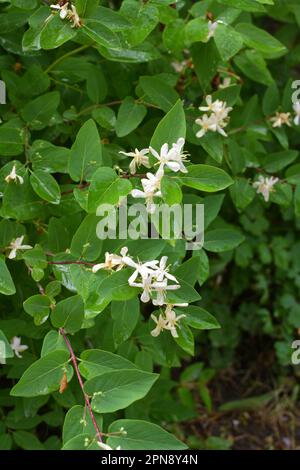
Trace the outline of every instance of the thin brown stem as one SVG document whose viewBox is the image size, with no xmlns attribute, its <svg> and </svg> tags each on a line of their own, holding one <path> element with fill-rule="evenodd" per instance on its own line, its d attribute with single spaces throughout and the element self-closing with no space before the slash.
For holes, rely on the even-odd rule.
<svg viewBox="0 0 300 470">
<path fill-rule="evenodd" d="M 48 264 L 51 265 L 69 265 L 74 264 L 81 265 L 94 266 L 94 263 L 87 262 L 83 261 L 76 261 L 69 260 L 65 261 L 48 261 Z"/>
<path fill-rule="evenodd" d="M 96 432 L 97 438 L 100 443 L 102 442 L 102 434 L 99 428 L 93 412 L 89 398 L 87 394 L 86 393 L 85 394 L 83 381 L 79 370 L 76 357 L 73 350 L 70 342 L 63 328 L 60 328 L 59 331 L 63 338 L 70 353 L 71 358 L 77 377 L 78 381 L 84 397 L 86 405 L 89 411 L 90 416 L 95 430 Z"/>
</svg>

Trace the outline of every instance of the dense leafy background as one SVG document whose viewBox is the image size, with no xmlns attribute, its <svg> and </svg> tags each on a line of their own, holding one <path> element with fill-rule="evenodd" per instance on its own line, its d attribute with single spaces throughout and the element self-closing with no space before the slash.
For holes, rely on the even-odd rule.
<svg viewBox="0 0 300 470">
<path fill-rule="evenodd" d="M 214 373 L 230 366 L 244 337 L 262 337 L 275 353 L 277 374 L 291 376 L 291 345 L 300 327 L 299 291 L 300 283 L 300 249 L 299 238 L 300 194 L 299 125 L 293 124 L 292 81 L 296 80 L 300 54 L 299 38 L 300 6 L 296 0 L 213 0 L 172 2 L 167 0 L 99 2 L 95 0 L 78 0 L 74 2 L 83 24 L 78 28 L 52 11 L 46 2 L 35 0 L 0 0 L 0 71 L 7 90 L 7 105 L 1 105 L 0 148 L 0 338 L 8 343 L 17 335 L 28 348 L 20 358 L 10 356 L 0 372 L 1 449 L 73 449 L 96 448 L 94 429 L 88 415 L 86 426 L 82 426 L 84 400 L 70 364 L 68 352 L 58 328 L 65 328 L 78 358 L 87 394 L 105 390 L 105 396 L 95 395 L 92 401 L 99 427 L 113 434 L 124 426 L 128 434 L 110 436 L 107 443 L 114 448 L 181 449 L 184 445 L 159 425 L 188 442 L 188 434 L 178 431 L 177 424 L 198 417 L 192 382 L 209 410 L 211 406 L 207 384 Z M 118 152 L 154 146 L 158 151 L 164 142 L 171 144 L 186 134 L 189 173 L 165 178 L 163 196 L 166 202 L 203 202 L 205 206 L 205 245 L 201 251 L 186 252 L 185 241 L 128 241 L 130 253 L 144 261 L 168 255 L 174 273 L 182 282 L 181 299 L 192 303 L 174 341 L 168 331 L 155 338 L 151 336 L 153 307 L 139 302 L 138 291 L 127 286 L 127 272 L 93 274 L 88 265 L 72 264 L 79 260 L 93 264 L 104 261 L 105 251 L 118 252 L 123 241 L 100 241 L 96 236 L 96 208 L 101 201 L 117 204 L 120 196 L 127 195 L 138 180 L 122 177 L 131 160 Z M 226 137 L 211 131 L 199 140 L 195 123 L 208 93 L 232 106 Z M 252 184 L 260 175 L 280 178 L 267 203 Z M 11 242 L 21 236 L 34 249 L 18 251 L 15 259 L 8 259 Z M 278 112 L 291 113 L 290 126 L 273 127 L 270 119 Z M 5 180 L 14 167 L 24 183 Z M 219 20 L 214 36 L 208 40 L 209 21 Z M 63 376 L 70 383 L 64 393 L 58 392 Z M 228 77 L 232 80 L 227 88 L 221 86 Z"/>
</svg>

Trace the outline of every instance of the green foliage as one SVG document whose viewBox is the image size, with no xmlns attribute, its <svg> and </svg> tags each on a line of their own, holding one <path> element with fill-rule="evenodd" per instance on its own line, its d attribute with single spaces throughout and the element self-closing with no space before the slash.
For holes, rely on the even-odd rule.
<svg viewBox="0 0 300 470">
<path fill-rule="evenodd" d="M 216 371 L 232 364 L 238 347 L 245 337 L 269 336 L 282 374 L 290 367 L 291 343 L 300 327 L 299 306 L 300 267 L 299 221 L 300 213 L 299 109 L 291 99 L 299 52 L 299 7 L 279 0 L 217 0 L 169 2 L 164 0 L 107 2 L 76 0 L 54 8 L 39 0 L 10 0 L 0 2 L 0 76 L 6 87 L 6 104 L 0 104 L 0 345 L 1 379 L 5 385 L 1 398 L 0 449 L 30 449 L 100 450 L 99 432 L 112 449 L 180 450 L 187 448 L 177 423 L 198 417 L 190 385 L 194 381 L 206 410 L 213 410 L 209 384 Z M 204 204 L 204 245 L 192 252 L 183 237 L 164 237 L 160 220 L 155 224 L 158 239 L 138 239 L 123 234 L 132 222 L 133 213 L 116 235 L 98 238 L 99 225 L 123 208 L 126 201 L 130 211 L 137 202 L 151 214 L 153 200 L 158 205 Z M 203 448 L 229 448 L 231 443 L 213 435 L 202 444 Z M 256 400 L 229 403 L 225 409 L 258 407 Z M 39 433 L 39 424 L 47 424 L 48 435 L 46 441 Z M 196 362 L 179 369 L 195 356 L 208 364 Z M 263 394 L 257 402 L 266 404 L 270 397 Z M 99 205 L 107 205 L 106 215 L 99 210 Z"/>
</svg>

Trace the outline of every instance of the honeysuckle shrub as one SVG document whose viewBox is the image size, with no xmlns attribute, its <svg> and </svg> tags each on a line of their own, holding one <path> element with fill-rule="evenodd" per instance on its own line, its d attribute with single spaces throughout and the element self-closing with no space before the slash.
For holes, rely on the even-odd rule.
<svg viewBox="0 0 300 470">
<path fill-rule="evenodd" d="M 298 155 L 300 111 L 297 94 L 300 6 L 296 0 L 236 0 L 172 1 L 164 0 L 105 2 L 85 0 L 51 2 L 35 0 L 1 1 L 0 26 L 1 101 L 0 116 L 0 283 L 1 405 L 0 444 L 1 449 L 186 449 L 185 437 L 178 433 L 176 423 L 197 417 L 197 410 L 189 384 L 200 377 L 199 388 L 206 405 L 210 407 L 206 381 L 213 371 L 203 368 L 204 355 L 215 369 L 230 365 L 243 333 L 271 336 L 280 366 L 290 365 L 291 344 L 299 324 L 300 245 L 298 240 L 300 207 L 300 165 Z M 138 201 L 151 216 L 160 204 L 204 204 L 204 247 L 190 251 L 186 239 L 165 238 L 158 222 L 158 239 L 98 238 L 96 229 L 101 218 L 96 209 L 103 203 L 119 208 L 126 197 L 129 207 Z"/>
</svg>

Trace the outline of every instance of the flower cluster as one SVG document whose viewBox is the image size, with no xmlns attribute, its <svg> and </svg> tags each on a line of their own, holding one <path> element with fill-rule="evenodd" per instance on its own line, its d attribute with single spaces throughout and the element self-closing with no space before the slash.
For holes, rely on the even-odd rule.
<svg viewBox="0 0 300 470">
<path fill-rule="evenodd" d="M 135 198 L 141 198 L 145 199 L 148 213 L 153 213 L 155 209 L 154 200 L 155 197 L 161 197 L 161 181 L 165 173 L 165 167 L 174 172 L 188 173 L 188 171 L 184 164 L 187 159 L 187 154 L 183 150 L 185 142 L 185 138 L 179 138 L 176 143 L 173 143 L 170 149 L 167 143 L 162 146 L 159 154 L 155 149 L 151 147 L 141 150 L 135 149 L 135 151 L 126 153 L 122 151 L 119 153 L 132 158 L 129 168 L 131 174 L 135 174 L 137 169 L 142 165 L 148 168 L 151 168 L 149 157 L 150 153 L 157 161 L 158 169 L 155 174 L 149 172 L 146 174 L 146 178 L 141 179 L 143 190 L 135 189 L 132 190 L 131 195 Z"/>
<path fill-rule="evenodd" d="M 167 301 L 166 297 L 168 291 L 176 290 L 181 287 L 176 277 L 169 272 L 169 267 L 167 264 L 168 257 L 164 256 L 159 260 L 155 260 L 144 262 L 134 261 L 132 257 L 128 255 L 128 247 L 123 247 L 119 255 L 108 253 L 105 254 L 105 262 L 93 266 L 92 270 L 95 274 L 99 269 L 104 269 L 118 271 L 124 267 L 129 267 L 135 269 L 128 279 L 128 284 L 132 287 L 141 288 L 143 291 L 141 295 L 141 301 L 145 303 L 151 301 L 153 305 L 161 307 L 166 305 L 165 313 L 159 315 L 158 319 L 153 315 L 151 316 L 156 324 L 156 328 L 150 333 L 154 336 L 158 336 L 164 329 L 170 331 L 173 337 L 178 337 L 176 329 L 178 322 L 184 315 L 177 316 L 173 309 L 174 305 L 184 307 L 188 305 L 187 303 L 171 304 Z"/>
<path fill-rule="evenodd" d="M 78 28 L 82 26 L 82 23 L 80 18 L 77 12 L 76 8 L 72 3 L 68 1 L 64 2 L 61 1 L 56 4 L 50 5 L 51 10 L 59 11 L 60 18 L 64 20 L 64 19 L 68 19 L 72 24 L 71 27 L 74 28 Z"/>
<path fill-rule="evenodd" d="M 265 177 L 261 175 L 260 174 L 258 181 L 253 182 L 253 187 L 257 189 L 257 194 L 262 194 L 263 198 L 267 203 L 269 201 L 270 193 L 275 191 L 274 190 L 274 185 L 280 180 L 276 177 L 272 177 L 274 176 L 269 177 Z"/>
<path fill-rule="evenodd" d="M 227 103 L 218 99 L 215 101 L 212 100 L 212 95 L 207 95 L 206 100 L 207 106 L 200 106 L 199 110 L 205 113 L 202 117 L 196 119 L 195 123 L 202 128 L 196 133 L 197 138 L 202 138 L 208 131 L 217 132 L 227 138 L 227 135 L 224 129 L 227 125 L 230 112 L 233 108 L 227 106 Z"/>
</svg>

